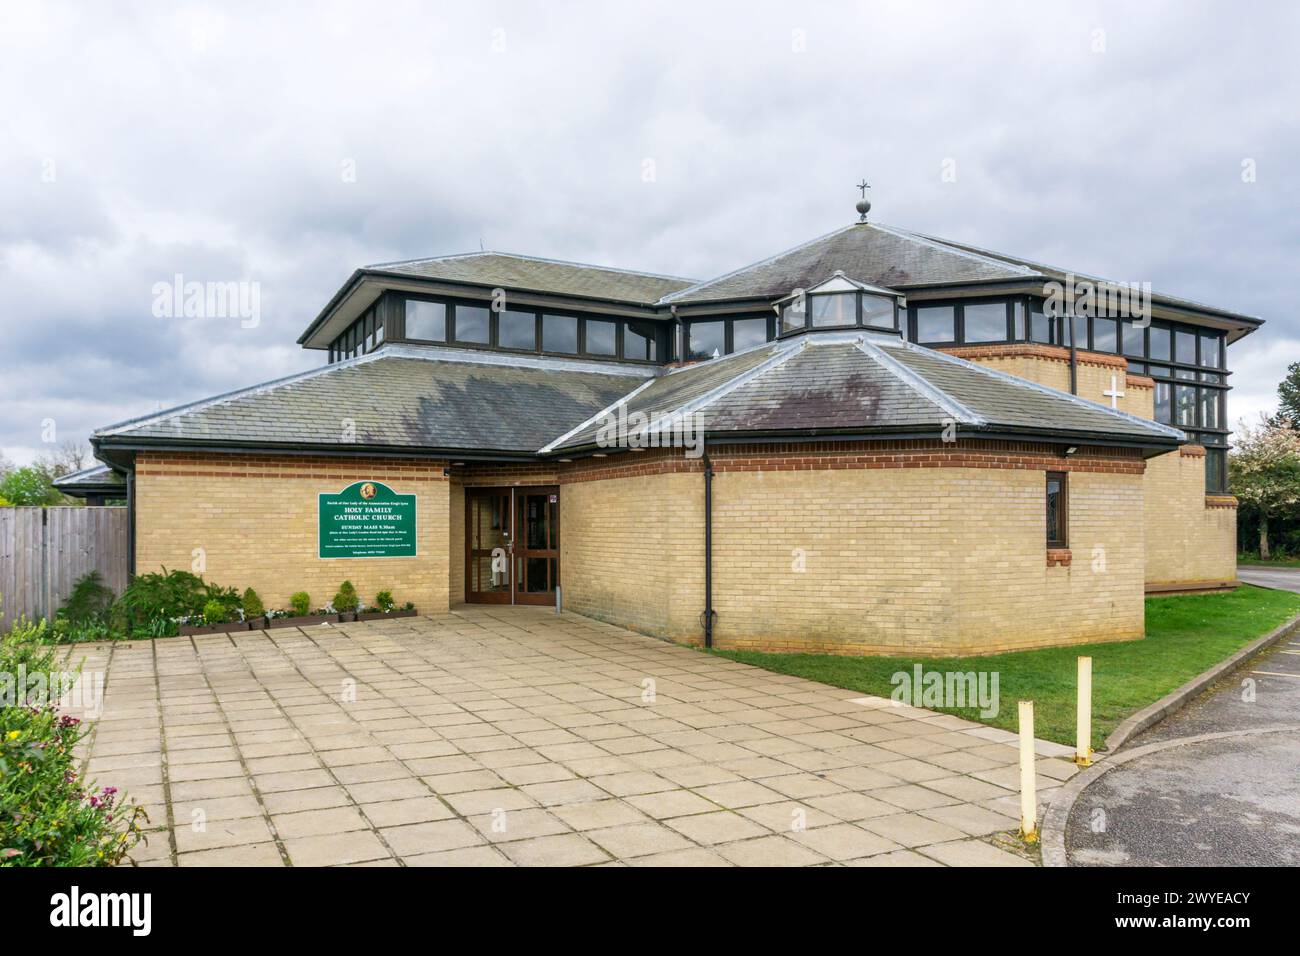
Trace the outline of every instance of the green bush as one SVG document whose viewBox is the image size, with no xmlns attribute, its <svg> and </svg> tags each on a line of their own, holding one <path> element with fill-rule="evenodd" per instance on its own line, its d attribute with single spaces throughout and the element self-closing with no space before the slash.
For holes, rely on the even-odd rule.
<svg viewBox="0 0 1300 956">
<path fill-rule="evenodd" d="M 153 637 L 170 636 L 177 633 L 176 619 L 204 617 L 207 604 L 215 601 L 223 607 L 223 620 L 229 620 L 241 605 L 241 597 L 234 588 L 223 588 L 206 582 L 199 576 L 183 571 L 169 571 L 164 567 L 162 571 L 136 575 L 110 611 L 109 620 L 114 634 L 124 637 Z"/>
<path fill-rule="evenodd" d="M 385 613 L 391 612 L 394 608 L 395 604 L 391 591 L 387 590 L 380 590 L 375 597 L 375 605 L 378 610 Z"/>
<path fill-rule="evenodd" d="M 0 477 L 0 496 L 17 506 L 46 506 L 55 505 L 64 500 L 62 494 L 53 487 L 49 476 L 42 469 L 32 466 L 27 466 L 14 469 Z"/>
<path fill-rule="evenodd" d="M 228 607 L 219 600 L 213 599 L 205 603 L 202 613 L 205 624 L 210 625 L 227 623 L 230 617 Z"/>
<path fill-rule="evenodd" d="M 359 607 L 359 599 L 355 587 L 350 581 L 345 580 L 341 585 L 333 600 L 333 608 L 339 612 L 353 612 Z"/>
<path fill-rule="evenodd" d="M 242 599 L 242 609 L 246 620 L 263 617 L 266 612 L 264 605 L 260 597 L 253 588 L 249 588 L 245 590 Z"/>
<path fill-rule="evenodd" d="M 306 616 L 309 612 L 311 607 L 309 593 L 301 591 L 293 594 L 290 598 L 290 605 L 292 610 L 296 616 Z"/>
<path fill-rule="evenodd" d="M 122 800 L 114 787 L 93 787 L 77 775 L 76 745 L 87 731 L 75 718 L 60 714 L 50 701 L 15 701 L 0 705 L 0 866 L 105 866 L 119 864 L 140 840 L 144 811 Z M 0 672 L 16 673 L 22 665 L 28 674 L 57 672 L 57 662 L 46 623 L 19 622 L 8 635 L 0 639 Z"/>
<path fill-rule="evenodd" d="M 77 629 L 106 622 L 108 610 L 112 606 L 115 597 L 113 591 L 103 584 L 102 578 L 98 570 L 92 570 L 76 582 L 68 598 L 57 611 L 56 619 L 66 621 L 71 628 Z"/>
</svg>

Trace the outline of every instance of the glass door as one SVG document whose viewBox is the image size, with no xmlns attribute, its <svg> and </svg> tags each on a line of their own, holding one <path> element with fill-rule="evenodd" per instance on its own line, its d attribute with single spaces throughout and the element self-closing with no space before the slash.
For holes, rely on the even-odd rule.
<svg viewBox="0 0 1300 956">
<path fill-rule="evenodd" d="M 554 603 L 559 574 L 559 487 L 551 486 L 510 489 L 466 489 L 466 601 L 473 603 L 513 603 L 547 605 Z"/>
<path fill-rule="evenodd" d="M 474 489 L 466 491 L 466 601 L 481 603 L 511 603 L 511 589 L 512 502 L 510 490 L 486 489 Z"/>
<path fill-rule="evenodd" d="M 515 497 L 517 538 L 514 551 L 515 565 L 516 603 L 535 604 L 554 604 L 556 587 L 558 582 L 559 546 L 559 487 L 515 489 Z"/>
</svg>

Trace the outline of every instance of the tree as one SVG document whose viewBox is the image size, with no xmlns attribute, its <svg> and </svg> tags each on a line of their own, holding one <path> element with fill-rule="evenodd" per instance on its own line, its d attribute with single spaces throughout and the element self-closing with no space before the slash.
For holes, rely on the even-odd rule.
<svg viewBox="0 0 1300 956">
<path fill-rule="evenodd" d="M 50 480 L 81 470 L 91 458 L 88 446 L 75 441 L 68 440 L 54 450 L 44 452 L 35 459 L 33 465 L 49 476 Z"/>
<path fill-rule="evenodd" d="M 26 466 L 14 469 L 0 479 L 0 497 L 17 506 L 47 506 L 60 503 L 64 496 L 52 486 L 50 476 L 38 466 Z"/>
<path fill-rule="evenodd" d="M 1259 425 L 1253 428 L 1243 422 L 1238 433 L 1236 446 L 1229 456 L 1229 476 L 1231 492 L 1244 504 L 1257 512 L 1260 521 L 1259 540 L 1260 559 L 1267 560 L 1270 555 L 1268 532 L 1268 520 L 1300 509 L 1300 433 L 1291 428 L 1286 422 L 1262 417 Z"/>
<path fill-rule="evenodd" d="M 1300 361 L 1289 364 L 1287 374 L 1277 388 L 1280 402 L 1279 415 L 1284 416 L 1295 426 L 1300 424 Z"/>
</svg>

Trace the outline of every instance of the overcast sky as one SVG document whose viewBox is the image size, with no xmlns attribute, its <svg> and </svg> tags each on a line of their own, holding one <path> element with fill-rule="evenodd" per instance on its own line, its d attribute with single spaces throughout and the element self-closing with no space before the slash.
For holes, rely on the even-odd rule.
<svg viewBox="0 0 1300 956">
<path fill-rule="evenodd" d="M 1232 421 L 1272 407 L 1286 363 L 1300 359 L 1300 325 L 1295 314 L 1299 228 L 1300 6 L 1288 3 L 684 3 L 130 3 L 42 4 L 9 0 L 0 19 L 0 308 L 4 353 L 0 390 L 0 451 L 16 463 L 112 422 L 321 364 L 325 355 L 297 348 L 295 338 L 357 265 L 474 250 L 480 247 L 703 278 L 721 273 L 851 222 L 860 177 L 870 180 L 874 220 L 1118 279 L 1151 282 L 1155 290 L 1262 316 L 1269 325 L 1230 349 Z M 191 281 L 258 283 L 261 322 L 155 317 L 152 288 L 178 274 Z"/>
</svg>

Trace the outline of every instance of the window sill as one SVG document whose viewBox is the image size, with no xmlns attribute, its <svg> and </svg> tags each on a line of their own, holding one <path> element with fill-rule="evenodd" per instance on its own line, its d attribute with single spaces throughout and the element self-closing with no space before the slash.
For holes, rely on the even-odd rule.
<svg viewBox="0 0 1300 956">
<path fill-rule="evenodd" d="M 1046 554 L 1046 561 L 1047 567 L 1061 566 L 1070 567 L 1072 562 L 1072 552 L 1067 548 L 1062 548 L 1048 547 Z"/>
</svg>

